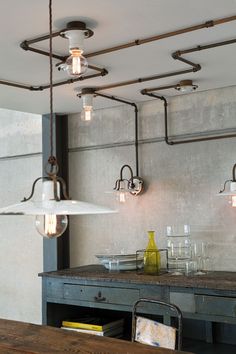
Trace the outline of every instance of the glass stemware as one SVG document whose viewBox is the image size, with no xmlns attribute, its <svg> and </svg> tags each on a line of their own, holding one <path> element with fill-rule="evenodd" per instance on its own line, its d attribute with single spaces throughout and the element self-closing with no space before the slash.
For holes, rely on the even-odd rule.
<svg viewBox="0 0 236 354">
<path fill-rule="evenodd" d="M 196 263 L 196 270 L 195 274 L 198 275 L 203 275 L 207 273 L 207 270 L 209 263 L 208 249 L 209 247 L 208 243 L 199 241 L 200 242 L 193 242 L 191 247 L 192 253 L 192 258 Z"/>
</svg>

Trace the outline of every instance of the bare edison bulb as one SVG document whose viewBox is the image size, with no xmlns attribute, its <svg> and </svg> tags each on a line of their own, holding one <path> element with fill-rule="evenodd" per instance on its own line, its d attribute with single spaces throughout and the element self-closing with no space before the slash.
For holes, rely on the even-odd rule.
<svg viewBox="0 0 236 354">
<path fill-rule="evenodd" d="M 116 192 L 116 198 L 119 203 L 124 204 L 127 200 L 128 199 L 130 194 L 125 185 L 125 182 L 124 181 L 120 181 L 119 191 L 118 189 Z"/>
<path fill-rule="evenodd" d="M 36 218 L 35 223 L 37 231 L 43 236 L 47 238 L 56 238 L 62 235 L 66 229 L 68 224 L 68 220 L 67 215 L 66 215 L 45 214 L 47 215 L 37 215 Z"/>
<path fill-rule="evenodd" d="M 130 194 L 124 191 L 118 191 L 116 196 L 116 200 L 117 199 L 119 203 L 123 204 L 127 201 L 128 197 L 128 194 Z"/>
<path fill-rule="evenodd" d="M 87 93 L 82 95 L 83 109 L 81 112 L 81 120 L 89 122 L 90 121 L 91 121 L 94 115 L 93 106 L 93 94 L 91 93 Z"/>
<path fill-rule="evenodd" d="M 91 121 L 93 118 L 94 114 L 93 107 L 91 106 L 85 106 L 81 112 L 81 120 L 84 121 Z"/>
<path fill-rule="evenodd" d="M 42 236 L 49 238 L 54 238 L 58 237 L 62 235 L 66 229 L 68 224 L 68 220 L 67 215 L 61 214 L 56 215 L 56 210 L 51 210 L 51 212 L 46 214 L 36 215 L 35 225 L 37 230 Z M 54 181 L 44 181 L 42 184 L 42 200 L 43 206 L 46 210 L 48 207 L 48 203 L 55 201 L 54 188 Z M 57 191 L 57 195 L 60 195 L 60 185 L 58 181 L 56 184 Z"/>
<path fill-rule="evenodd" d="M 71 51 L 70 49 L 71 56 L 68 57 L 66 61 L 67 69 L 68 72 L 70 76 L 75 77 L 73 78 L 79 77 L 86 72 L 88 67 L 88 63 L 85 57 L 82 56 L 82 54 L 81 50 L 76 49 L 72 49 Z"/>
<path fill-rule="evenodd" d="M 229 205 L 230 203 L 232 207 L 236 207 L 236 195 L 233 195 L 229 197 Z"/>
</svg>

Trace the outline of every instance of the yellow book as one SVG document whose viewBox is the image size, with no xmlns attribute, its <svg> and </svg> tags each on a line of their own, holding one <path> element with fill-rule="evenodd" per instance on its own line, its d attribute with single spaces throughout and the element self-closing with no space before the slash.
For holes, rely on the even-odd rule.
<svg viewBox="0 0 236 354">
<path fill-rule="evenodd" d="M 123 319 L 115 320 L 93 317 L 84 317 L 86 318 L 81 318 L 73 320 L 66 320 L 62 321 L 62 326 L 64 327 L 73 328 L 77 328 L 90 330 L 101 331 L 101 332 L 109 329 L 123 325 L 124 321 Z"/>
<path fill-rule="evenodd" d="M 74 331 L 81 333 L 91 334 L 100 336 L 104 336 L 113 337 L 122 336 L 123 330 L 123 326 L 121 326 L 109 329 L 110 330 L 102 331 L 91 330 L 78 328 L 62 327 L 64 326 L 60 327 L 65 330 Z"/>
</svg>

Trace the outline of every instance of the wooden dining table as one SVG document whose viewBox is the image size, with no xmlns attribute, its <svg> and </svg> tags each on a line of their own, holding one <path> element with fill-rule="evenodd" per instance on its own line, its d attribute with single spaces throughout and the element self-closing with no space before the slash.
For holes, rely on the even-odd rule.
<svg viewBox="0 0 236 354">
<path fill-rule="evenodd" d="M 190 353 L 179 351 L 149 346 L 141 344 L 108 337 L 103 337 L 94 335 L 75 332 L 49 326 L 39 325 L 9 320 L 0 319 L 0 353 L 5 354 L 16 354 L 21 353 L 34 354 L 45 353 L 43 354 L 63 353 L 72 354 L 76 353 L 95 354 L 143 354 L 147 353 L 154 354 L 174 354 L 181 353 L 190 354 Z"/>
</svg>

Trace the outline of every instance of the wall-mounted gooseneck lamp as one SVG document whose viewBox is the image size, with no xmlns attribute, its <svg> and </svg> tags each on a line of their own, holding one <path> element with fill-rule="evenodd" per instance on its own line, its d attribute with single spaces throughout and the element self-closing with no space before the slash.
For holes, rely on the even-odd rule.
<svg viewBox="0 0 236 354">
<path fill-rule="evenodd" d="M 122 103 L 127 104 L 134 107 L 135 117 L 135 152 L 136 172 L 135 177 L 133 171 L 130 166 L 126 164 L 121 167 L 120 174 L 120 178 L 116 181 L 114 189 L 113 189 L 116 193 L 118 201 L 124 203 L 129 195 L 137 196 L 139 194 L 143 191 L 143 186 L 144 182 L 139 176 L 139 165 L 138 142 L 138 108 L 136 104 L 132 102 L 127 101 L 127 100 L 105 94 L 99 92 L 100 88 L 83 88 L 77 96 L 83 100 L 83 106 L 83 110 L 81 114 L 83 118 L 87 115 L 88 119 L 84 120 L 90 120 L 90 113 L 86 113 L 87 109 L 87 104 L 89 107 L 88 111 L 92 113 L 92 104 L 93 98 L 97 96 L 116 101 Z M 123 178 L 124 169 L 128 169 L 131 177 L 127 179 Z M 91 103 L 91 107 L 89 106 Z"/>
<path fill-rule="evenodd" d="M 67 224 L 67 215 L 105 214 L 116 212 L 108 208 L 88 203 L 75 200 L 70 200 L 67 194 L 65 181 L 57 175 L 59 168 L 56 157 L 54 156 L 53 123 L 54 118 L 53 109 L 53 85 L 52 76 L 53 72 L 52 57 L 52 0 L 49 0 L 49 21 L 50 35 L 49 39 L 50 53 L 49 60 L 50 58 L 50 135 L 50 154 L 47 165 L 45 168 L 46 177 L 39 177 L 33 182 L 31 194 L 28 198 L 24 198 L 20 203 L 0 209 L 0 215 L 33 215 L 37 217 L 35 222 L 37 231 L 43 236 L 50 238 L 58 237 L 66 230 Z M 33 200 L 35 188 L 38 181 L 42 181 L 42 195 L 41 200 Z"/>
<path fill-rule="evenodd" d="M 87 28 L 85 23 L 80 21 L 73 21 L 68 23 L 66 29 L 60 32 L 61 36 L 69 40 L 69 50 L 70 56 L 66 59 L 65 63 L 58 65 L 58 69 L 66 70 L 71 77 L 76 78 L 81 76 L 87 71 L 88 65 L 87 59 L 82 55 L 84 51 L 84 39 L 93 36 L 93 31 Z"/>
<path fill-rule="evenodd" d="M 118 201 L 121 203 L 125 203 L 127 198 L 130 194 L 134 196 L 140 194 L 143 189 L 143 181 L 140 177 L 136 176 L 134 178 L 132 168 L 128 165 L 124 165 L 121 167 L 120 174 L 120 178 L 116 180 L 114 188 L 115 193 L 116 191 Z M 126 180 L 123 176 L 123 172 L 125 168 L 129 170 L 130 174 L 130 178 Z"/>
<path fill-rule="evenodd" d="M 232 207 L 236 207 L 236 164 L 234 164 L 232 171 L 232 179 L 230 180 L 226 180 L 224 184 L 223 189 L 216 195 L 221 196 L 227 196 L 230 198 L 229 203 L 230 203 Z M 226 191 L 226 186 L 229 182 L 229 189 L 230 190 Z"/>
</svg>

